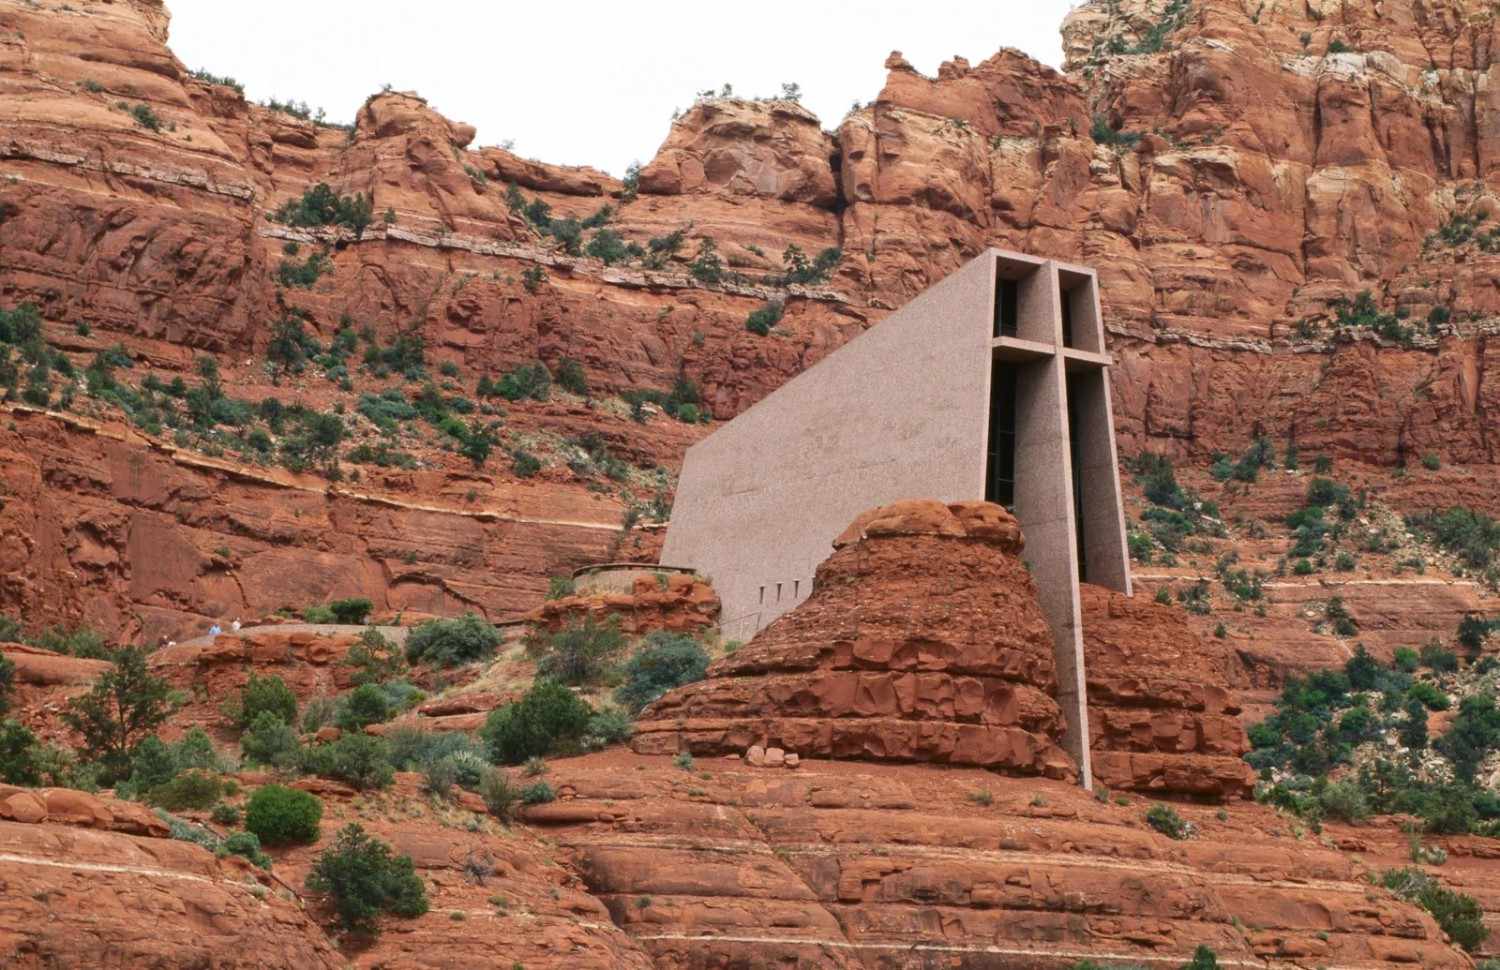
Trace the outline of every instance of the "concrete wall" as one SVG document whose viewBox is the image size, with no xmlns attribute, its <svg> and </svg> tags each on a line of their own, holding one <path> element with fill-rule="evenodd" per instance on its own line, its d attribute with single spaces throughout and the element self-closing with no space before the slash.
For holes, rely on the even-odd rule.
<svg viewBox="0 0 1500 970">
<path fill-rule="evenodd" d="M 953 501 L 984 495 L 984 442 L 987 424 L 993 258 L 972 261 L 691 448 L 686 456 L 661 561 L 691 568 L 710 577 L 725 606 L 724 623 L 754 630 L 808 597 L 815 569 L 831 552 L 831 542 L 857 515 L 870 507 L 910 497 Z M 758 623 L 741 622 L 750 614 L 759 614 Z"/>
</svg>

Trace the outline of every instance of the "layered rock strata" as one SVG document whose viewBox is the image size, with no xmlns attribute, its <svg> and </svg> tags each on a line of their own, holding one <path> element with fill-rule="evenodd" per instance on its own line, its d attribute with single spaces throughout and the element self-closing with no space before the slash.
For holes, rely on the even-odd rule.
<svg viewBox="0 0 1500 970">
<path fill-rule="evenodd" d="M 1145 792 L 1220 798 L 1248 795 L 1254 775 L 1241 758 L 1249 749 L 1237 696 L 1229 685 L 1236 660 L 1219 640 L 1202 640 L 1185 621 L 1183 610 L 1155 603 L 1142 594 L 1132 597 L 1084 583 L 1080 591 L 1093 772 L 1096 784 Z"/>
</svg>

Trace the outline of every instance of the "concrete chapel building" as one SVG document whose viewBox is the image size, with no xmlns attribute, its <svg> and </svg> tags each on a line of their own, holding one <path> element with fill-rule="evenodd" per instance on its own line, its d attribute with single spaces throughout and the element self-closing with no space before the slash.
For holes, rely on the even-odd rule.
<svg viewBox="0 0 1500 970">
<path fill-rule="evenodd" d="M 1108 369 L 1096 275 L 1087 268 L 991 248 L 691 448 L 685 458 L 661 561 L 708 575 L 722 600 L 725 636 L 744 639 L 809 597 L 816 567 L 832 553 L 832 540 L 865 509 L 903 499 L 986 500 L 1010 507 L 1026 535 L 1025 551 L 1054 640 L 1061 705 L 1068 719 L 1068 744 L 1088 784 L 1088 737 L 1079 594 L 1080 580 L 1130 593 L 1130 576 L 1113 425 Z"/>
</svg>

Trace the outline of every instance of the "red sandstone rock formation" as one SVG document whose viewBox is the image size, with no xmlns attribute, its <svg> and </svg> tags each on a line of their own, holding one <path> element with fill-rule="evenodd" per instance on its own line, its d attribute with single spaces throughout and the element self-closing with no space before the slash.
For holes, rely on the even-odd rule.
<svg viewBox="0 0 1500 970">
<path fill-rule="evenodd" d="M 1112 788 L 1131 789 L 1148 793 L 1207 796 L 1215 799 L 1249 794 L 1254 774 L 1241 758 L 1249 749 L 1236 696 L 1229 686 L 1234 659 L 1220 641 L 1199 638 L 1184 620 L 1184 611 L 1153 603 L 1143 595 L 1131 597 L 1087 584 L 1081 590 L 1084 648 L 1091 734 L 1091 760 L 1096 783 Z"/>
<path fill-rule="evenodd" d="M 1022 541 L 1013 519 L 998 506 L 910 500 L 863 514 L 837 542 L 834 554 L 819 567 L 811 597 L 735 653 L 713 664 L 708 680 L 676 690 L 652 705 L 639 723 L 635 746 L 639 752 L 740 753 L 753 744 L 773 745 L 808 756 L 981 765 L 1023 774 L 1070 777 L 1076 769 L 1056 744 L 1062 730 L 1051 641 L 1030 577 L 1017 555 Z"/>
<path fill-rule="evenodd" d="M 377 94 L 358 110 L 352 135 L 247 104 L 230 89 L 192 78 L 166 48 L 168 11 L 156 2 L 94 4 L 85 12 L 0 0 L 0 15 L 18 54 L 0 66 L 6 180 L 0 183 L 0 303 L 37 302 L 51 342 L 80 364 L 114 344 L 163 377 L 190 373 L 195 352 L 216 353 L 232 393 L 325 405 L 355 402 L 319 379 L 271 387 L 260 361 L 284 302 L 325 342 L 347 316 L 384 339 L 409 330 L 424 336 L 432 363 L 458 364 L 466 384 L 528 360 L 579 360 L 597 396 L 693 378 L 714 417 L 731 417 L 992 242 L 1098 264 L 1114 354 L 1117 417 L 1125 452 L 1148 445 L 1194 456 L 1241 448 L 1253 432 L 1381 466 L 1429 451 L 1466 468 L 1465 496 L 1494 510 L 1490 324 L 1497 260 L 1477 241 L 1423 243 L 1451 215 L 1500 210 L 1478 180 L 1493 168 L 1492 110 L 1475 86 L 1490 66 L 1494 23 L 1470 18 L 1459 4 L 1401 1 L 1339 15 L 1202 0 L 1171 24 L 1146 0 L 1084 4 L 1065 24 L 1070 72 L 1059 74 L 1007 49 L 980 63 L 948 62 L 930 79 L 893 55 L 883 90 L 830 134 L 792 102 L 706 99 L 680 118 L 630 201 L 615 178 L 472 145 L 473 131 L 406 93 Z M 604 557 L 622 510 L 556 463 L 531 483 L 433 451 L 420 472 L 371 470 L 359 487 L 331 490 L 311 476 L 267 475 L 236 461 L 198 462 L 134 435 L 82 445 L 71 432 L 21 416 L 0 435 L 0 607 L 38 621 L 83 620 L 130 637 L 182 636 L 209 618 L 277 609 L 289 595 L 370 595 L 382 608 L 515 617 L 539 605 L 547 576 Z M 614 227 L 637 244 L 692 224 L 680 258 L 657 272 L 565 255 L 508 207 L 505 183 L 571 217 L 617 205 Z M 506 429 L 563 436 L 596 432 L 629 461 L 670 468 L 704 429 L 656 417 L 642 426 L 594 402 L 515 405 Z M 318 181 L 372 194 L 378 219 L 359 240 L 347 232 L 295 230 L 267 219 L 278 205 Z M 1365 289 L 1417 328 L 1410 348 L 1383 337 L 1330 340 L 1328 299 Z M 761 286 L 788 241 L 810 252 L 841 245 L 846 261 L 823 290 Z M 286 242 L 329 246 L 333 271 L 310 290 L 281 290 L 273 279 Z M 702 238 L 711 238 L 750 285 L 703 286 L 682 270 Z M 773 294 L 787 306 L 774 338 L 746 333 L 745 315 Z M 1092 140 L 1094 117 L 1141 138 L 1113 145 Z M 116 105 L 147 104 L 166 124 L 153 132 Z M 1379 478 L 1406 509 L 1434 500 Z M 533 291 L 521 285 L 522 271 L 542 268 L 547 280 Z M 1454 314 L 1429 335 L 1425 318 L 1437 306 Z M 309 591 L 276 581 L 308 576 Z M 1160 48 L 1133 53 L 1151 35 Z"/>
<path fill-rule="evenodd" d="M 676 573 L 663 575 L 665 586 L 652 577 L 637 577 L 630 592 L 597 592 L 565 597 L 548 601 L 524 618 L 543 629 L 556 630 L 568 622 L 584 616 L 600 619 L 614 618 L 625 633 L 638 634 L 659 630 L 686 632 L 699 631 L 717 624 L 720 611 L 720 602 L 711 585 L 698 577 Z"/>
<path fill-rule="evenodd" d="M 296 902 L 270 890 L 258 880 L 270 878 L 237 855 L 220 860 L 200 846 L 167 838 L 167 826 L 145 807 L 63 789 L 21 789 L 0 784 L 0 880 L 5 886 L 6 904 L 0 922 L 0 964 L 24 970 L 66 966 L 119 966 L 259 968 L 275 965 L 335 969 L 345 962 Z"/>
<path fill-rule="evenodd" d="M 1102 802 L 1068 782 L 1006 778 L 970 768 L 809 760 L 793 772 L 753 768 L 736 761 L 699 759 L 690 774 L 659 758 L 606 753 L 555 763 L 548 779 L 561 798 L 526 810 L 525 819 L 570 852 L 590 891 L 660 968 L 810 966 L 874 970 L 917 962 L 998 970 L 1067 970 L 1085 959 L 1108 965 L 1179 966 L 1200 943 L 1215 949 L 1221 965 L 1466 968 L 1471 959 L 1447 943 L 1429 915 L 1366 882 L 1369 870 L 1408 863 L 1396 829 L 1330 827 L 1331 837 L 1349 849 L 1291 836 L 1286 822 L 1265 806 L 1235 802 L 1224 812 L 1191 805 L 1177 807 L 1201 835 L 1175 843 L 1145 825 L 1146 801 Z M 1490 863 L 1466 858 L 1467 880 L 1480 880 Z"/>
</svg>

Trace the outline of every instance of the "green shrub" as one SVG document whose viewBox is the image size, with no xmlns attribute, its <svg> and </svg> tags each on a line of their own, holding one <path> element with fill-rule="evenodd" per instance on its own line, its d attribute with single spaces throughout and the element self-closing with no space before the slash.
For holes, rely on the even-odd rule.
<svg viewBox="0 0 1500 970">
<path fill-rule="evenodd" d="M 724 275 L 722 260 L 718 254 L 715 240 L 705 236 L 700 242 L 699 252 L 689 266 L 689 272 L 696 279 L 707 284 L 716 284 L 722 281 Z"/>
<path fill-rule="evenodd" d="M 196 770 L 189 770 L 181 773 L 169 781 L 151 788 L 146 794 L 146 800 L 152 804 L 170 811 L 177 811 L 185 809 L 208 809 L 218 801 L 223 791 L 223 783 L 218 777 Z"/>
<path fill-rule="evenodd" d="M 467 613 L 459 618 L 427 621 L 414 628 L 406 639 L 406 654 L 410 663 L 427 663 L 437 666 L 446 667 L 488 658 L 500 644 L 502 637 L 495 627 L 473 613 Z"/>
<path fill-rule="evenodd" d="M 280 262 L 276 272 L 276 279 L 282 286 L 292 288 L 311 288 L 321 276 L 332 271 L 332 264 L 323 252 L 313 252 L 303 261 L 285 259 Z"/>
<path fill-rule="evenodd" d="M 330 897 L 344 929 L 372 935 L 378 932 L 377 917 L 386 913 L 411 918 L 427 913 L 428 903 L 424 887 L 409 856 L 394 857 L 387 844 L 367 834 L 359 824 L 353 822 L 340 831 L 334 844 L 320 855 L 307 879 L 307 889 Z"/>
<path fill-rule="evenodd" d="M 289 767 L 297 763 L 300 756 L 300 745 L 297 733 L 292 727 L 270 711 L 261 711 L 247 730 L 241 735 L 240 742 L 243 757 L 253 763 L 277 767 Z"/>
<path fill-rule="evenodd" d="M 28 728 L 16 721 L 8 719 L 0 722 L 0 780 L 9 784 L 33 786 L 43 783 L 38 758 L 39 751 L 37 738 Z"/>
<path fill-rule="evenodd" d="M 512 470 L 517 477 L 524 479 L 532 478 L 540 472 L 542 465 L 538 458 L 524 449 L 518 448 L 511 452 L 512 462 Z"/>
<path fill-rule="evenodd" d="M 1156 802 L 1146 811 L 1145 820 L 1152 828 L 1174 840 L 1184 840 L 1192 837 L 1195 833 L 1194 827 L 1179 816 L 1172 807 Z"/>
<path fill-rule="evenodd" d="M 364 684 L 356 688 L 347 695 L 336 718 L 336 726 L 345 731 L 360 731 L 367 725 L 381 723 L 390 719 L 394 713 L 384 690 L 377 684 Z"/>
<path fill-rule="evenodd" d="M 360 237 L 373 219 L 372 197 L 366 195 L 340 196 L 325 183 L 319 183 L 305 191 L 301 197 L 284 203 L 273 216 L 274 220 L 293 227 L 311 227 L 339 225 L 353 230 Z"/>
<path fill-rule="evenodd" d="M 1452 762 L 1456 776 L 1466 782 L 1472 782 L 1480 763 L 1491 751 L 1500 746 L 1500 712 L 1492 695 L 1476 694 L 1464 698 L 1460 703 L 1458 712 L 1447 732 L 1433 746 Z"/>
<path fill-rule="evenodd" d="M 243 818 L 241 810 L 235 806 L 225 802 L 221 802 L 213 807 L 210 818 L 216 823 L 227 826 L 236 826 L 241 824 Z"/>
<path fill-rule="evenodd" d="M 268 845 L 309 844 L 317 841 L 323 809 L 321 802 L 314 794 L 275 784 L 262 786 L 254 791 L 247 802 L 245 813 L 245 828 L 256 835 L 261 843 Z"/>
<path fill-rule="evenodd" d="M 468 735 L 458 732 L 438 732 L 402 725 L 393 728 L 383 736 L 388 745 L 390 761 L 397 770 L 410 771 L 424 770 L 425 766 L 439 760 L 451 760 L 468 755 L 479 755 L 480 749 Z M 474 781 L 478 781 L 476 769 Z"/>
<path fill-rule="evenodd" d="M 337 623 L 345 625 L 363 625 L 374 606 L 368 598 L 347 598 L 333 601 L 328 604 L 328 608 L 332 613 Z"/>
<path fill-rule="evenodd" d="M 1396 669 L 1409 673 L 1414 672 L 1418 667 L 1420 654 L 1408 647 L 1397 647 L 1394 652 L 1393 664 Z"/>
<path fill-rule="evenodd" d="M 502 764 L 518 764 L 532 757 L 541 757 L 583 737 L 587 730 L 593 712 L 588 704 L 563 685 L 550 680 L 540 680 L 519 701 L 508 704 L 491 712 L 480 734 L 487 747 L 490 760 Z"/>
<path fill-rule="evenodd" d="M 1458 658 L 1456 654 L 1444 648 L 1434 640 L 1423 646 L 1419 655 L 1421 665 L 1439 673 L 1449 673 L 1456 672 L 1458 668 Z"/>
<path fill-rule="evenodd" d="M 495 394 L 511 402 L 516 402 L 528 399 L 542 401 L 549 399 L 552 376 L 544 363 L 538 362 L 525 364 L 505 373 L 499 381 L 491 386 Z"/>
<path fill-rule="evenodd" d="M 619 708 L 607 707 L 599 710 L 590 718 L 583 742 L 585 747 L 591 750 L 596 750 L 610 745 L 623 743 L 629 739 L 634 732 L 634 726 L 629 714 Z"/>
<path fill-rule="evenodd" d="M 342 665 L 354 668 L 351 678 L 355 685 L 384 682 L 399 677 L 407 671 L 407 665 L 402 651 L 376 628 L 370 627 L 363 631 L 358 642 L 351 647 L 341 662 Z"/>
<path fill-rule="evenodd" d="M 51 626 L 25 641 L 31 645 L 66 655 L 87 659 L 111 659 L 113 655 L 101 634 L 86 626 L 71 628 Z"/>
<path fill-rule="evenodd" d="M 538 676 L 577 686 L 600 682 L 624 646 L 624 638 L 615 619 L 598 622 L 591 614 L 567 624 L 555 633 L 527 635 L 526 650 L 537 662 Z"/>
<path fill-rule="evenodd" d="M 1425 681 L 1417 681 L 1410 686 L 1407 693 L 1410 698 L 1419 701 L 1428 711 L 1440 711 L 1449 709 L 1450 701 L 1448 695 L 1432 683 Z"/>
<path fill-rule="evenodd" d="M 243 730 L 251 726 L 262 712 L 269 713 L 288 725 L 296 723 L 297 713 L 296 694 L 277 676 L 258 676 L 252 672 L 238 699 L 238 705 L 231 707 L 230 712 L 237 727 Z"/>
<path fill-rule="evenodd" d="M 131 755 L 137 745 L 165 720 L 169 712 L 167 682 L 149 673 L 144 652 L 136 648 L 122 648 L 113 655 L 113 665 L 98 678 L 88 693 L 71 699 L 62 715 L 63 721 L 82 736 L 85 755 L 100 766 L 102 782 L 109 783 L 124 777 L 129 772 Z"/>
<path fill-rule="evenodd" d="M 540 781 L 520 791 L 520 799 L 522 803 L 528 805 L 550 803 L 556 799 L 555 791 L 547 781 Z"/>
<path fill-rule="evenodd" d="M 1431 471 L 1436 471 L 1440 469 L 1441 463 L 1439 456 L 1434 453 L 1427 453 L 1422 457 L 1421 462 L 1424 468 Z"/>
<path fill-rule="evenodd" d="M 1351 823 L 1357 823 L 1367 818 L 1370 813 L 1370 808 L 1363 791 L 1355 780 L 1344 779 L 1326 785 L 1318 797 L 1324 815 L 1329 818 Z"/>
<path fill-rule="evenodd" d="M 1101 114 L 1096 114 L 1093 118 L 1091 129 L 1091 138 L 1098 144 L 1110 146 L 1119 149 L 1127 149 L 1132 148 L 1139 143 L 1142 137 L 1142 133 L 1115 129 L 1106 116 Z"/>
<path fill-rule="evenodd" d="M 154 736 L 147 737 L 136 746 L 131 755 L 129 779 L 124 785 L 125 790 L 139 794 L 165 784 L 184 771 L 194 769 L 211 772 L 221 772 L 227 768 L 214 749 L 211 741 L 201 729 L 193 728 L 180 741 L 169 745 Z"/>
<path fill-rule="evenodd" d="M 129 112 L 137 124 L 154 132 L 160 132 L 163 126 L 162 122 L 150 106 L 143 103 L 138 103 L 130 108 Z"/>
<path fill-rule="evenodd" d="M 1381 884 L 1401 898 L 1419 905 L 1430 913 L 1445 932 L 1466 951 L 1474 951 L 1487 939 L 1489 932 L 1483 925 L 1483 912 L 1473 898 L 1445 888 L 1433 877 L 1421 869 L 1414 868 L 1391 869 L 1382 874 Z"/>
<path fill-rule="evenodd" d="M 362 733 L 347 733 L 333 743 L 304 749 L 301 767 L 310 773 L 343 781 L 362 790 L 388 787 L 393 780 L 394 772 L 387 743 L 382 739 Z"/>
<path fill-rule="evenodd" d="M 770 300 L 749 314 L 746 321 L 746 329 L 750 332 L 763 336 L 767 335 L 781 320 L 784 312 L 784 304 L 778 300 Z"/>
<path fill-rule="evenodd" d="M 10 695 L 13 688 L 15 668 L 14 663 L 0 654 L 0 717 L 9 711 Z M 5 641 L 5 637 L 0 634 L 0 641 Z"/>
<path fill-rule="evenodd" d="M 1461 507 L 1451 507 L 1445 511 L 1407 517 L 1407 525 L 1428 535 L 1444 549 L 1456 555 L 1468 566 L 1478 569 L 1485 569 L 1491 564 L 1495 550 L 1500 546 L 1500 523 L 1486 515 Z"/>
<path fill-rule="evenodd" d="M 842 260 L 842 251 L 836 247 L 830 247 L 820 251 L 812 261 L 808 260 L 800 247 L 795 244 L 789 244 L 783 255 L 785 272 L 781 279 L 784 285 L 800 285 L 819 284 L 827 281 Z"/>
<path fill-rule="evenodd" d="M 520 800 L 520 790 L 512 784 L 507 773 L 497 769 L 491 769 L 482 776 L 479 787 L 479 793 L 491 813 L 503 821 L 508 822 L 514 817 L 515 809 Z"/>
<path fill-rule="evenodd" d="M 1491 622 L 1473 614 L 1465 614 L 1459 625 L 1456 638 L 1460 644 L 1469 650 L 1471 654 L 1481 650 L 1493 627 Z"/>
<path fill-rule="evenodd" d="M 580 396 L 588 396 L 590 392 L 586 377 L 581 364 L 572 358 L 564 357 L 559 362 L 555 379 L 557 384 L 565 390 Z"/>
<path fill-rule="evenodd" d="M 709 658 L 698 642 L 689 636 L 662 631 L 657 631 L 648 635 L 644 643 L 629 659 L 624 666 L 624 682 L 614 693 L 615 700 L 631 712 L 637 712 L 673 688 L 702 679 L 706 674 Z"/>
<path fill-rule="evenodd" d="M 246 831 L 231 833 L 222 844 L 221 848 L 224 854 L 240 855 L 263 869 L 270 870 L 273 861 L 261 849 L 261 844 L 259 839 L 254 833 Z"/>
</svg>

